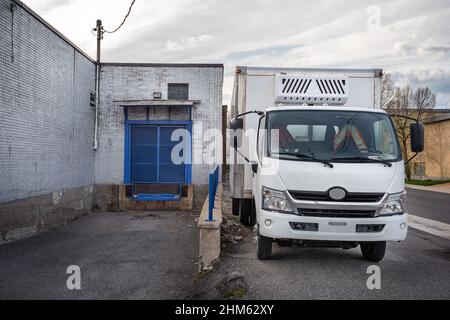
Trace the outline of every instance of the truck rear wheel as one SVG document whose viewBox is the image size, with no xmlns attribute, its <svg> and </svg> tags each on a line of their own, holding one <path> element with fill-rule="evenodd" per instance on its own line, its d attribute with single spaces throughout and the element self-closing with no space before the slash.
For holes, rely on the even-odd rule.
<svg viewBox="0 0 450 320">
<path fill-rule="evenodd" d="M 267 237 L 262 236 L 258 230 L 257 239 L 257 258 L 260 260 L 267 260 L 271 259 L 272 251 L 272 239 Z"/>
<path fill-rule="evenodd" d="M 256 209 L 254 203 L 254 201 L 249 199 L 241 199 L 240 204 L 239 219 L 241 223 L 245 226 L 250 227 L 254 226 L 256 222 Z"/>
<path fill-rule="evenodd" d="M 232 214 L 235 216 L 239 216 L 240 208 L 240 199 L 234 198 L 232 200 Z"/>
<path fill-rule="evenodd" d="M 363 257 L 368 260 L 374 262 L 378 262 L 382 260 L 384 258 L 386 250 L 386 241 L 383 241 L 379 242 L 369 242 L 361 243 L 361 249 Z"/>
</svg>

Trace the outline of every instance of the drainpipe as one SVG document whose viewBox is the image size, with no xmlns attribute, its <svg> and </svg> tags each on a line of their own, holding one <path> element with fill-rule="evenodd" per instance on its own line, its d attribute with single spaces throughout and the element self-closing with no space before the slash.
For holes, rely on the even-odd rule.
<svg viewBox="0 0 450 320">
<path fill-rule="evenodd" d="M 101 47 L 101 41 L 103 38 L 103 28 L 101 20 L 97 20 L 96 30 L 94 29 L 97 33 L 97 51 L 96 70 L 95 87 L 96 94 L 95 111 L 95 121 L 94 138 L 93 149 L 96 150 L 98 149 L 98 119 L 99 115 L 100 95 L 100 71 L 101 65 L 100 67 Z"/>
</svg>

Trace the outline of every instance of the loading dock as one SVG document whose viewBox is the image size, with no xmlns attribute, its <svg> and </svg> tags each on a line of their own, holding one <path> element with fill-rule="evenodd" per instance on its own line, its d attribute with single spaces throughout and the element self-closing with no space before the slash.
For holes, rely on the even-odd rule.
<svg viewBox="0 0 450 320">
<path fill-rule="evenodd" d="M 123 104 L 125 115 L 125 151 L 124 182 L 127 187 L 127 197 L 131 197 L 135 201 L 177 201 L 187 194 L 187 187 L 191 184 L 192 168 L 192 108 L 201 101 L 193 101 L 155 100 L 153 101 L 139 101 L 127 102 Z M 168 114 L 172 115 L 172 109 L 176 108 L 187 120 L 150 120 L 150 108 L 168 108 Z M 129 120 L 130 108 L 146 108 L 146 120 Z"/>
</svg>

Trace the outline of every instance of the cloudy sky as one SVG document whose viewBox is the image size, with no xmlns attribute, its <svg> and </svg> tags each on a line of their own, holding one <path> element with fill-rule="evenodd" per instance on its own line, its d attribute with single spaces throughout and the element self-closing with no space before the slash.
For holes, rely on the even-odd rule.
<svg viewBox="0 0 450 320">
<path fill-rule="evenodd" d="M 377 67 L 393 74 L 398 84 L 410 84 L 414 86 L 430 86 L 437 95 L 439 106 L 450 105 L 450 0 L 404 0 L 374 1 L 348 0 L 344 1 L 322 0 L 137 0 L 132 12 L 125 26 L 117 33 L 104 35 L 102 60 L 110 62 L 190 62 L 225 63 L 224 103 L 229 103 L 234 69 L 235 65 L 264 66 L 319 67 Z M 24 2 L 89 54 L 95 57 L 95 38 L 90 34 L 97 18 L 101 18 L 106 29 L 114 29 L 120 24 L 131 0 L 24 0 Z"/>
</svg>

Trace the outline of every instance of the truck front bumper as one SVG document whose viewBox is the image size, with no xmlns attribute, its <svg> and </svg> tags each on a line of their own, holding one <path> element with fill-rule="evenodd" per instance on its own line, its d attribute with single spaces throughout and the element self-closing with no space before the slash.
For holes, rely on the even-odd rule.
<svg viewBox="0 0 450 320">
<path fill-rule="evenodd" d="M 262 236 L 278 239 L 287 239 L 310 240 L 363 242 L 380 241 L 402 241 L 406 239 L 408 229 L 407 224 L 407 214 L 386 217 L 370 218 L 336 218 L 308 217 L 291 214 L 285 214 L 261 210 L 258 215 L 259 232 Z M 318 231 L 304 231 L 296 230 L 290 225 L 293 223 L 305 223 L 318 225 Z M 357 225 L 384 225 L 383 231 L 378 232 L 357 232 Z"/>
</svg>

